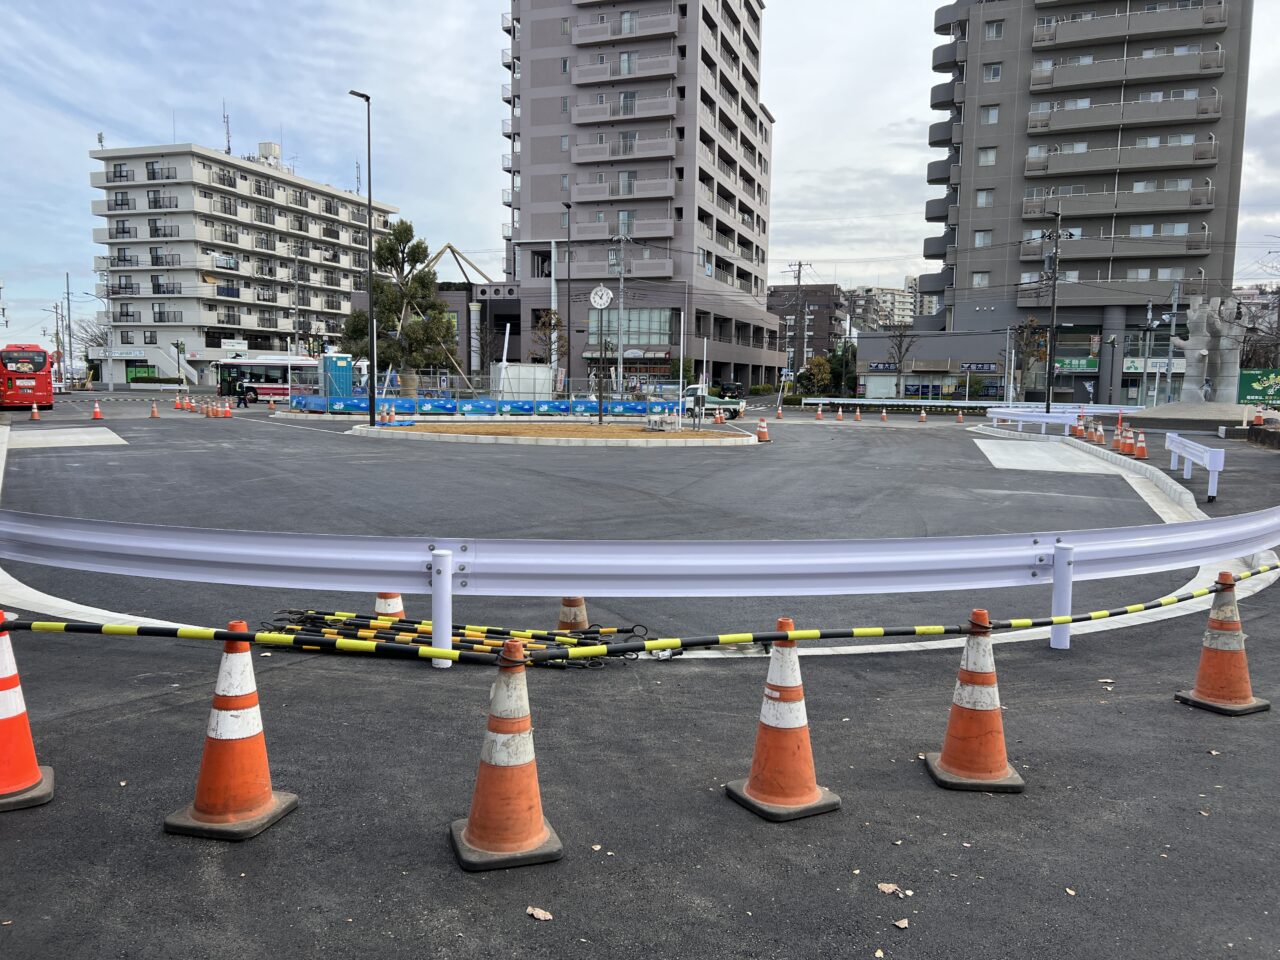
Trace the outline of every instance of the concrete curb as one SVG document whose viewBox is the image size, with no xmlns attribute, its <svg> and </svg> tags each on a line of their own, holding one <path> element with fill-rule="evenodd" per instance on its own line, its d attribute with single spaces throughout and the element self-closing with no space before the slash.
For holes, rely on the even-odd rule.
<svg viewBox="0 0 1280 960">
<path fill-rule="evenodd" d="M 759 443 L 753 435 L 726 436 L 722 439 L 709 440 L 625 439 L 569 438 L 493 436 L 465 434 L 441 434 L 425 432 L 411 432 L 364 426 L 358 426 L 347 432 L 352 435 L 389 440 L 399 440 L 485 444 L 593 447 L 665 447 L 692 448 L 755 445 Z"/>
</svg>

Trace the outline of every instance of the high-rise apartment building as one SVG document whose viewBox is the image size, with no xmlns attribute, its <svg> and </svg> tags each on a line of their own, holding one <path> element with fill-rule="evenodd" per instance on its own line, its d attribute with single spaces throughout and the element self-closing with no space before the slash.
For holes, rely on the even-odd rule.
<svg viewBox="0 0 1280 960">
<path fill-rule="evenodd" d="M 1232 287 L 1253 0 L 959 0 L 936 10 L 934 29 L 948 39 L 933 52 L 933 67 L 950 76 L 932 89 L 931 106 L 950 115 L 929 127 L 929 144 L 948 153 L 928 166 L 927 180 L 948 190 L 926 204 L 926 218 L 944 231 L 925 241 L 924 255 L 945 264 L 939 273 L 920 277 L 920 293 L 943 295 L 945 331 L 995 331 L 986 347 L 965 346 L 964 355 L 995 360 L 1007 330 L 1034 315 L 1043 326 L 1050 320 L 1053 232 L 1061 222 L 1057 291 L 1060 355 L 1074 360 L 1060 364 L 1057 391 L 1122 401 L 1123 350 L 1099 350 L 1099 343 L 1124 343 L 1126 333 L 1145 327 L 1150 309 L 1155 319 L 1184 307 L 1192 295 L 1227 296 Z M 927 338 L 921 350 L 947 351 Z"/>
<path fill-rule="evenodd" d="M 857 328 L 851 325 L 846 292 L 837 284 L 816 284 L 788 285 L 782 284 L 768 287 L 768 310 L 780 318 L 782 325 L 782 345 L 785 351 L 787 369 L 798 372 L 804 369 L 815 356 L 826 356 L 831 350 L 839 350 L 846 343 L 857 344 Z"/>
<path fill-rule="evenodd" d="M 521 324 L 512 334 L 511 354 L 527 360 L 550 360 L 538 351 L 554 338 L 534 334 L 553 305 L 567 324 L 569 357 L 556 360 L 575 379 L 602 367 L 613 370 L 621 351 L 624 377 L 668 378 L 683 326 L 687 351 L 701 374 L 704 339 L 711 380 L 774 384 L 784 361 L 778 319 L 766 310 L 772 116 L 760 100 L 761 3 L 757 0 L 635 0 L 625 3 L 584 0 L 514 0 L 502 23 L 513 44 L 502 56 L 511 76 L 502 93 L 511 108 L 502 130 L 512 145 L 502 164 L 512 177 L 502 199 L 511 211 L 502 229 L 507 241 L 507 278 L 520 284 Z M 615 295 L 605 310 L 590 305 L 587 293 L 601 284 Z"/>
<path fill-rule="evenodd" d="M 909 275 L 904 278 L 903 288 L 911 299 L 914 316 L 933 316 L 941 309 L 941 297 L 936 294 L 922 294 L 919 288 L 919 278 L 913 275 Z"/>
<path fill-rule="evenodd" d="M 122 384 L 137 376 L 182 377 L 210 385 L 209 362 L 230 357 L 317 351 L 340 336 L 351 311 L 352 292 L 364 290 L 368 223 L 366 201 L 356 194 L 299 177 L 280 162 L 278 144 L 262 143 L 256 156 L 239 157 L 191 143 L 91 151 L 104 168 L 91 173 L 91 185 L 103 190 L 107 198 L 93 201 L 93 213 L 105 218 L 107 226 L 94 228 L 94 239 L 109 251 L 94 260 L 101 279 L 97 293 L 108 302 L 111 342 L 103 351 L 103 380 Z M 374 201 L 374 235 L 385 233 L 394 207 Z"/>
</svg>

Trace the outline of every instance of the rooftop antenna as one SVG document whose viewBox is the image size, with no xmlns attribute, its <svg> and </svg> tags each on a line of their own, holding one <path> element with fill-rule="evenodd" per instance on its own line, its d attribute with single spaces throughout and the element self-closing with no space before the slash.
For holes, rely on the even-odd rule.
<svg viewBox="0 0 1280 960">
<path fill-rule="evenodd" d="M 361 169 L 360 162 L 356 160 L 355 169 L 355 193 L 358 194 L 361 192 Z"/>
<path fill-rule="evenodd" d="M 225 104 L 225 99 L 222 103 L 223 110 L 222 117 L 224 127 L 225 141 L 225 155 L 232 155 L 229 115 L 226 111 Z"/>
<path fill-rule="evenodd" d="M 104 148 L 104 135 L 101 131 L 97 133 L 97 142 L 100 150 Z"/>
</svg>

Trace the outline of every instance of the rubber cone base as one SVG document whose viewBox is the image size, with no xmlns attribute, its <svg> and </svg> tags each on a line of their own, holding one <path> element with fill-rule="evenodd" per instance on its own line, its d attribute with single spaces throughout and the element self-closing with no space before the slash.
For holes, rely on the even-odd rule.
<svg viewBox="0 0 1280 960">
<path fill-rule="evenodd" d="M 556 861 L 563 857 L 563 847 L 555 831 L 544 818 L 544 826 L 548 832 L 548 837 L 542 844 L 530 850 L 515 852 L 490 852 L 472 846 L 463 839 L 463 834 L 468 822 L 467 818 L 452 821 L 450 828 L 450 837 L 458 863 L 466 871 L 473 872 L 531 865 Z"/>
<path fill-rule="evenodd" d="M 925 759 L 927 770 L 937 785 L 947 789 L 1002 793 L 1022 793 L 1025 789 L 1025 781 L 1011 766 L 1007 767 L 1005 776 L 996 780 L 981 780 L 958 776 L 943 769 L 938 765 L 940 753 L 926 753 Z"/>
<path fill-rule="evenodd" d="M 273 790 L 271 805 L 261 814 L 250 819 L 227 823 L 213 823 L 195 818 L 193 806 L 189 806 L 166 817 L 164 824 L 165 832 L 211 839 L 244 840 L 257 835 L 298 807 L 298 795 Z"/>
<path fill-rule="evenodd" d="M 725 790 L 729 797 L 742 806 L 764 819 L 774 822 L 783 822 L 835 811 L 841 808 L 841 797 L 818 785 L 821 796 L 817 800 L 810 803 L 796 806 L 785 806 L 767 803 L 757 800 L 746 793 L 747 778 L 726 783 Z"/>
<path fill-rule="evenodd" d="M 0 797 L 0 812 L 33 807 L 47 803 L 52 800 L 54 791 L 54 770 L 48 766 L 39 766 L 38 768 L 42 776 L 40 782 L 25 790 Z"/>
<path fill-rule="evenodd" d="M 1239 716 L 1266 711 L 1271 708 L 1271 702 L 1255 697 L 1251 703 L 1242 705 L 1232 704 L 1224 704 L 1202 699 L 1194 696 L 1192 691 L 1180 691 L 1173 696 L 1176 701 L 1189 705 L 1227 716 Z"/>
</svg>

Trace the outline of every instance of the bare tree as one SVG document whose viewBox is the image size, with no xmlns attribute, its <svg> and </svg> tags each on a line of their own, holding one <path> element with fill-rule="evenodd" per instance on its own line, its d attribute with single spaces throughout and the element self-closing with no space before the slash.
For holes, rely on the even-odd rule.
<svg viewBox="0 0 1280 960">
<path fill-rule="evenodd" d="M 1017 375 L 1016 392 L 1018 401 L 1025 400 L 1026 386 L 1032 364 L 1047 361 L 1047 330 L 1039 326 L 1037 318 L 1033 315 L 1027 317 L 1026 321 L 1013 328 L 1013 344 L 1015 352 L 1015 368 Z"/>
<path fill-rule="evenodd" d="M 86 347 L 94 347 L 109 346 L 111 342 L 111 323 L 95 318 L 89 319 L 82 319 L 74 322 L 74 339 L 76 344 Z"/>
<path fill-rule="evenodd" d="M 886 335 L 890 360 L 895 364 L 896 374 L 896 397 L 902 400 L 904 393 L 904 382 L 905 364 L 908 357 L 920 338 L 913 332 L 913 328 L 904 324 L 894 324 L 887 328 Z"/>
<path fill-rule="evenodd" d="M 561 366 L 567 366 L 568 348 L 568 338 L 565 323 L 556 310 L 549 310 L 536 311 L 530 333 L 530 357 L 532 362 L 541 362 L 550 363 L 553 355 Z"/>
</svg>

